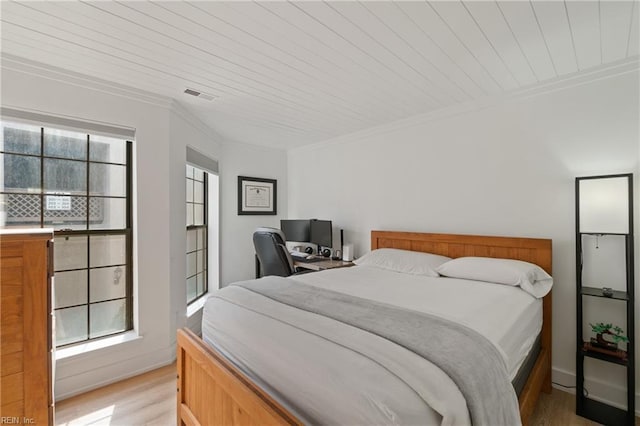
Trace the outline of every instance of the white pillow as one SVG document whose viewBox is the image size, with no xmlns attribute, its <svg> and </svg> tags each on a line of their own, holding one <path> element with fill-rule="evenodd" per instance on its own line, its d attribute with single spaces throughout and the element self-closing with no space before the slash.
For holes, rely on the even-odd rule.
<svg viewBox="0 0 640 426">
<path fill-rule="evenodd" d="M 353 262 L 357 265 L 364 266 L 369 266 L 405 273 L 417 275 L 424 275 L 434 277 L 440 276 L 434 269 L 452 258 L 433 254 L 405 250 L 386 248 L 381 249 L 373 250 Z"/>
<path fill-rule="evenodd" d="M 522 261 L 509 259 L 476 257 L 460 257 L 452 260 L 437 267 L 436 271 L 443 276 L 518 286 L 528 293 L 537 298 L 543 298 L 550 290 L 553 283 L 553 278 L 537 265 Z"/>
</svg>

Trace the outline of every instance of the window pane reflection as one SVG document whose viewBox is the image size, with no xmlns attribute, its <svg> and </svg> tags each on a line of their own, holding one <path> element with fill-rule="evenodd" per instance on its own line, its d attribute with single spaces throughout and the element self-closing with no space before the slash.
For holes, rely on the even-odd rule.
<svg viewBox="0 0 640 426">
<path fill-rule="evenodd" d="M 87 303 L 87 270 L 79 270 L 81 271 L 59 272 L 55 273 L 54 286 L 54 295 L 55 293 L 54 305 L 55 309 L 68 307 Z"/>
<path fill-rule="evenodd" d="M 126 266 L 118 266 L 116 267 L 93 269 L 90 270 L 90 302 L 98 302 L 125 297 L 126 293 Z"/>
<path fill-rule="evenodd" d="M 94 338 L 118 332 L 124 331 L 126 322 L 125 299 L 93 304 L 90 305 L 90 338 Z"/>
<path fill-rule="evenodd" d="M 56 236 L 54 239 L 55 248 L 54 253 L 54 267 L 56 271 L 72 269 L 87 268 L 87 250 L 88 236 Z"/>
<path fill-rule="evenodd" d="M 66 131 L 62 130 L 50 129 L 44 128 L 44 156 L 58 157 L 82 160 L 86 160 L 87 156 L 87 135 L 80 133 Z"/>
<path fill-rule="evenodd" d="M 0 154 L 0 162 L 4 168 L 4 182 L 0 189 L 5 192 L 34 192 L 39 193 L 41 189 L 40 159 L 37 157 L 30 157 L 18 155 L 4 154 Z"/>
<path fill-rule="evenodd" d="M 187 279 L 187 300 L 188 302 L 192 300 L 196 297 L 197 292 L 196 285 L 196 276 Z"/>
<path fill-rule="evenodd" d="M 41 150 L 41 128 L 38 126 L 25 125 L 18 123 L 2 123 L 2 135 L 0 141 L 0 151 L 29 154 L 35 155 L 39 155 Z"/>
<path fill-rule="evenodd" d="M 126 167 L 119 165 L 112 165 L 97 163 L 90 163 L 89 167 L 90 181 L 90 187 L 89 189 L 90 195 L 98 195 L 120 197 L 124 197 L 126 194 Z"/>
<path fill-rule="evenodd" d="M 90 218 L 89 229 L 126 229 L 126 198 L 102 198 L 90 197 Z"/>
<path fill-rule="evenodd" d="M 122 265 L 126 263 L 126 237 L 123 235 L 110 235 L 102 236 L 92 235 L 90 238 L 90 267 L 117 265 Z"/>
<path fill-rule="evenodd" d="M 124 140 L 92 135 L 90 137 L 90 161 L 99 161 L 104 162 L 126 164 L 126 144 Z"/>
<path fill-rule="evenodd" d="M 77 161 L 52 159 L 44 158 L 44 192 L 57 192 L 65 194 L 69 194 L 86 195 L 87 183 L 86 181 L 87 163 Z"/>
<path fill-rule="evenodd" d="M 87 339 L 87 305 L 83 306 L 71 308 L 61 309 L 55 311 L 55 320 L 56 346 L 59 346 L 85 340 Z"/>
<path fill-rule="evenodd" d="M 187 230 L 187 252 L 191 252 L 196 250 L 196 243 L 197 229 L 189 229 L 191 230 Z"/>
</svg>

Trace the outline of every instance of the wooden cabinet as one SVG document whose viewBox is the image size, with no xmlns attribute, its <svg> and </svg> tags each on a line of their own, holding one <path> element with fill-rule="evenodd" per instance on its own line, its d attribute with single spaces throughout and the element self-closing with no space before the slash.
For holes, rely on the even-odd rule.
<svg viewBox="0 0 640 426">
<path fill-rule="evenodd" d="M 0 232 L 0 416 L 4 418 L 9 417 L 21 424 L 30 423 L 40 425 L 53 424 L 52 355 L 51 281 L 53 273 L 53 235 L 50 230 L 39 229 L 30 231 L 19 232 L 6 230 Z"/>
</svg>

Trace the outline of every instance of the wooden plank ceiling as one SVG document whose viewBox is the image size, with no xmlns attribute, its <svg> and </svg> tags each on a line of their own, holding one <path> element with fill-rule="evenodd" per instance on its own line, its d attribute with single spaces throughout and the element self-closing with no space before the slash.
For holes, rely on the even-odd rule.
<svg viewBox="0 0 640 426">
<path fill-rule="evenodd" d="M 585 1 L 277 2 L 85 1 L 81 2 L 25 1 L 1 1 L 2 52 L 43 63 L 175 98 L 226 138 L 288 149 L 472 100 L 516 90 L 611 63 L 639 58 L 639 4 L 631 1 Z M 187 87 L 216 96 L 213 102 L 189 96 L 183 93 Z"/>
</svg>

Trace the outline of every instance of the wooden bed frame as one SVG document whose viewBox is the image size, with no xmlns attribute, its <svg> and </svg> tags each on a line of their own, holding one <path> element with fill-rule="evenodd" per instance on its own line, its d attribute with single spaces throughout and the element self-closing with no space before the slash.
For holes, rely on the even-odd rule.
<svg viewBox="0 0 640 426">
<path fill-rule="evenodd" d="M 302 424 L 299 420 L 265 392 L 223 356 L 188 329 L 178 330 L 177 367 L 177 425 L 241 425 Z M 394 248 L 438 254 L 451 257 L 476 256 L 518 259 L 539 265 L 551 275 L 552 271 L 551 240 L 525 238 L 381 231 L 371 231 L 371 249 L 384 248 Z M 551 393 L 551 329 L 552 301 L 550 292 L 543 300 L 543 321 L 540 353 L 519 398 L 520 412 L 523 424 L 526 424 L 534 409 L 540 392 Z"/>
</svg>

